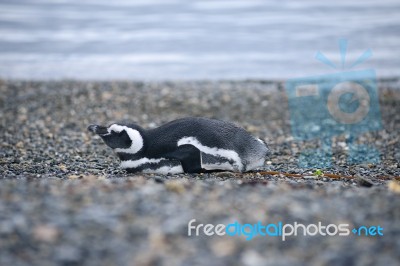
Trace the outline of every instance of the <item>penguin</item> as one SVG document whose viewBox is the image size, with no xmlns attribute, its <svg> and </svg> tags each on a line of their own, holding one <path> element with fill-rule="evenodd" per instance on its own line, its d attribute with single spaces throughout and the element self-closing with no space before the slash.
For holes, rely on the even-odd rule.
<svg viewBox="0 0 400 266">
<path fill-rule="evenodd" d="M 100 136 L 107 146 L 113 149 L 121 161 L 120 166 L 131 173 L 140 172 L 166 174 L 191 173 L 200 173 L 218 171 L 246 172 L 263 166 L 269 150 L 265 142 L 253 136 L 244 129 L 232 123 L 213 119 L 198 117 L 187 117 L 172 121 L 153 129 L 145 129 L 136 124 L 122 123 L 114 123 L 108 126 L 90 125 L 88 130 Z"/>
</svg>

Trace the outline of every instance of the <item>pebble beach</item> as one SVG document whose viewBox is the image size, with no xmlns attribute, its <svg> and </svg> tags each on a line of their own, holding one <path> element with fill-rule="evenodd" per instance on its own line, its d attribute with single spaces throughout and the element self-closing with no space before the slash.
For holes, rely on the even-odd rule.
<svg viewBox="0 0 400 266">
<path fill-rule="evenodd" d="M 110 81 L 29 81 L 7 80 L 0 81 L 0 265 L 252 265 L 393 265 L 399 265 L 400 254 L 400 79 L 381 79 L 378 84 L 382 129 L 359 135 L 358 143 L 373 145 L 380 153 L 380 162 L 349 164 L 347 160 L 348 147 L 344 136 L 335 136 L 332 140 L 332 166 L 321 171 L 330 175 L 315 175 L 315 168 L 302 168 L 298 166 L 299 154 L 305 149 L 318 147 L 318 141 L 296 141 L 291 134 L 289 108 L 283 82 L 258 80 L 232 81 L 162 81 L 158 82 Z M 119 168 L 118 159 L 99 137 L 87 131 L 88 124 L 107 124 L 118 121 L 133 121 L 146 128 L 153 128 L 172 120 L 187 116 L 202 116 L 234 122 L 268 143 L 271 152 L 263 169 L 249 173 L 233 173 L 227 172 L 200 174 L 161 175 L 153 174 L 129 174 Z M 316 223 L 331 224 L 348 223 L 350 228 L 362 226 L 382 226 L 384 236 L 293 236 L 283 241 L 279 238 L 258 236 L 248 241 L 244 236 L 188 236 L 188 222 L 193 219 L 198 223 L 227 224 L 231 222 L 254 223 L 261 221 L 271 223 Z"/>
</svg>

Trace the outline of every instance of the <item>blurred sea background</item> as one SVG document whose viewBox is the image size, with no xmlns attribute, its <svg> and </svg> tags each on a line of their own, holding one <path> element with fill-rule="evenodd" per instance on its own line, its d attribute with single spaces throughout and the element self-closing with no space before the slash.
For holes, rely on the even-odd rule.
<svg viewBox="0 0 400 266">
<path fill-rule="evenodd" d="M 370 59 L 352 70 L 375 68 L 378 77 L 398 77 L 400 73 L 400 0 L 375 0 L 353 1 L 346 0 L 324 1 L 283 1 L 271 0 L 267 1 L 253 0 L 230 1 L 144 0 L 39 0 L 35 1 L 21 0 L 0 0 L 0 78 L 11 79 L 85 79 L 96 80 L 119 79 L 148 80 L 203 79 L 282 79 L 347 71 L 349 66 L 366 50 L 370 48 L 374 54 Z M 348 40 L 348 50 L 344 69 L 333 69 L 314 59 L 319 50 L 334 63 L 340 64 L 338 41 L 341 37 Z"/>
</svg>

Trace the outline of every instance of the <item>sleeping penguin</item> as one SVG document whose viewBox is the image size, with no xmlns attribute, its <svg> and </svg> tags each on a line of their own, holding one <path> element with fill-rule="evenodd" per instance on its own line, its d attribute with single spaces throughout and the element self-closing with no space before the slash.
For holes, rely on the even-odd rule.
<svg viewBox="0 0 400 266">
<path fill-rule="evenodd" d="M 246 130 L 231 123 L 213 119 L 194 117 L 188 117 L 172 121 L 157 128 L 147 130 L 135 124 L 121 124 L 115 123 L 108 126 L 90 125 L 88 130 L 99 135 L 108 146 L 113 149 L 121 161 L 121 167 L 132 173 L 141 172 L 167 174 L 188 173 L 199 173 L 213 171 L 228 171 L 243 172 L 255 169 L 264 165 L 265 158 L 268 152 L 267 145 L 261 140 L 250 135 Z"/>
</svg>

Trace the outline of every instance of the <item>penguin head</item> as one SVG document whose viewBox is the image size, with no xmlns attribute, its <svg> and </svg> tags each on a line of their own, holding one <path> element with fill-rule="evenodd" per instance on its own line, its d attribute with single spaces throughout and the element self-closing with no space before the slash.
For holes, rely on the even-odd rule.
<svg viewBox="0 0 400 266">
<path fill-rule="evenodd" d="M 115 123 L 108 126 L 109 127 L 98 125 L 89 125 L 88 130 L 100 136 L 106 144 L 116 152 L 128 153 L 129 154 L 134 154 L 138 153 L 142 149 L 144 145 L 143 132 L 142 128 L 134 124 L 119 124 Z"/>
</svg>

